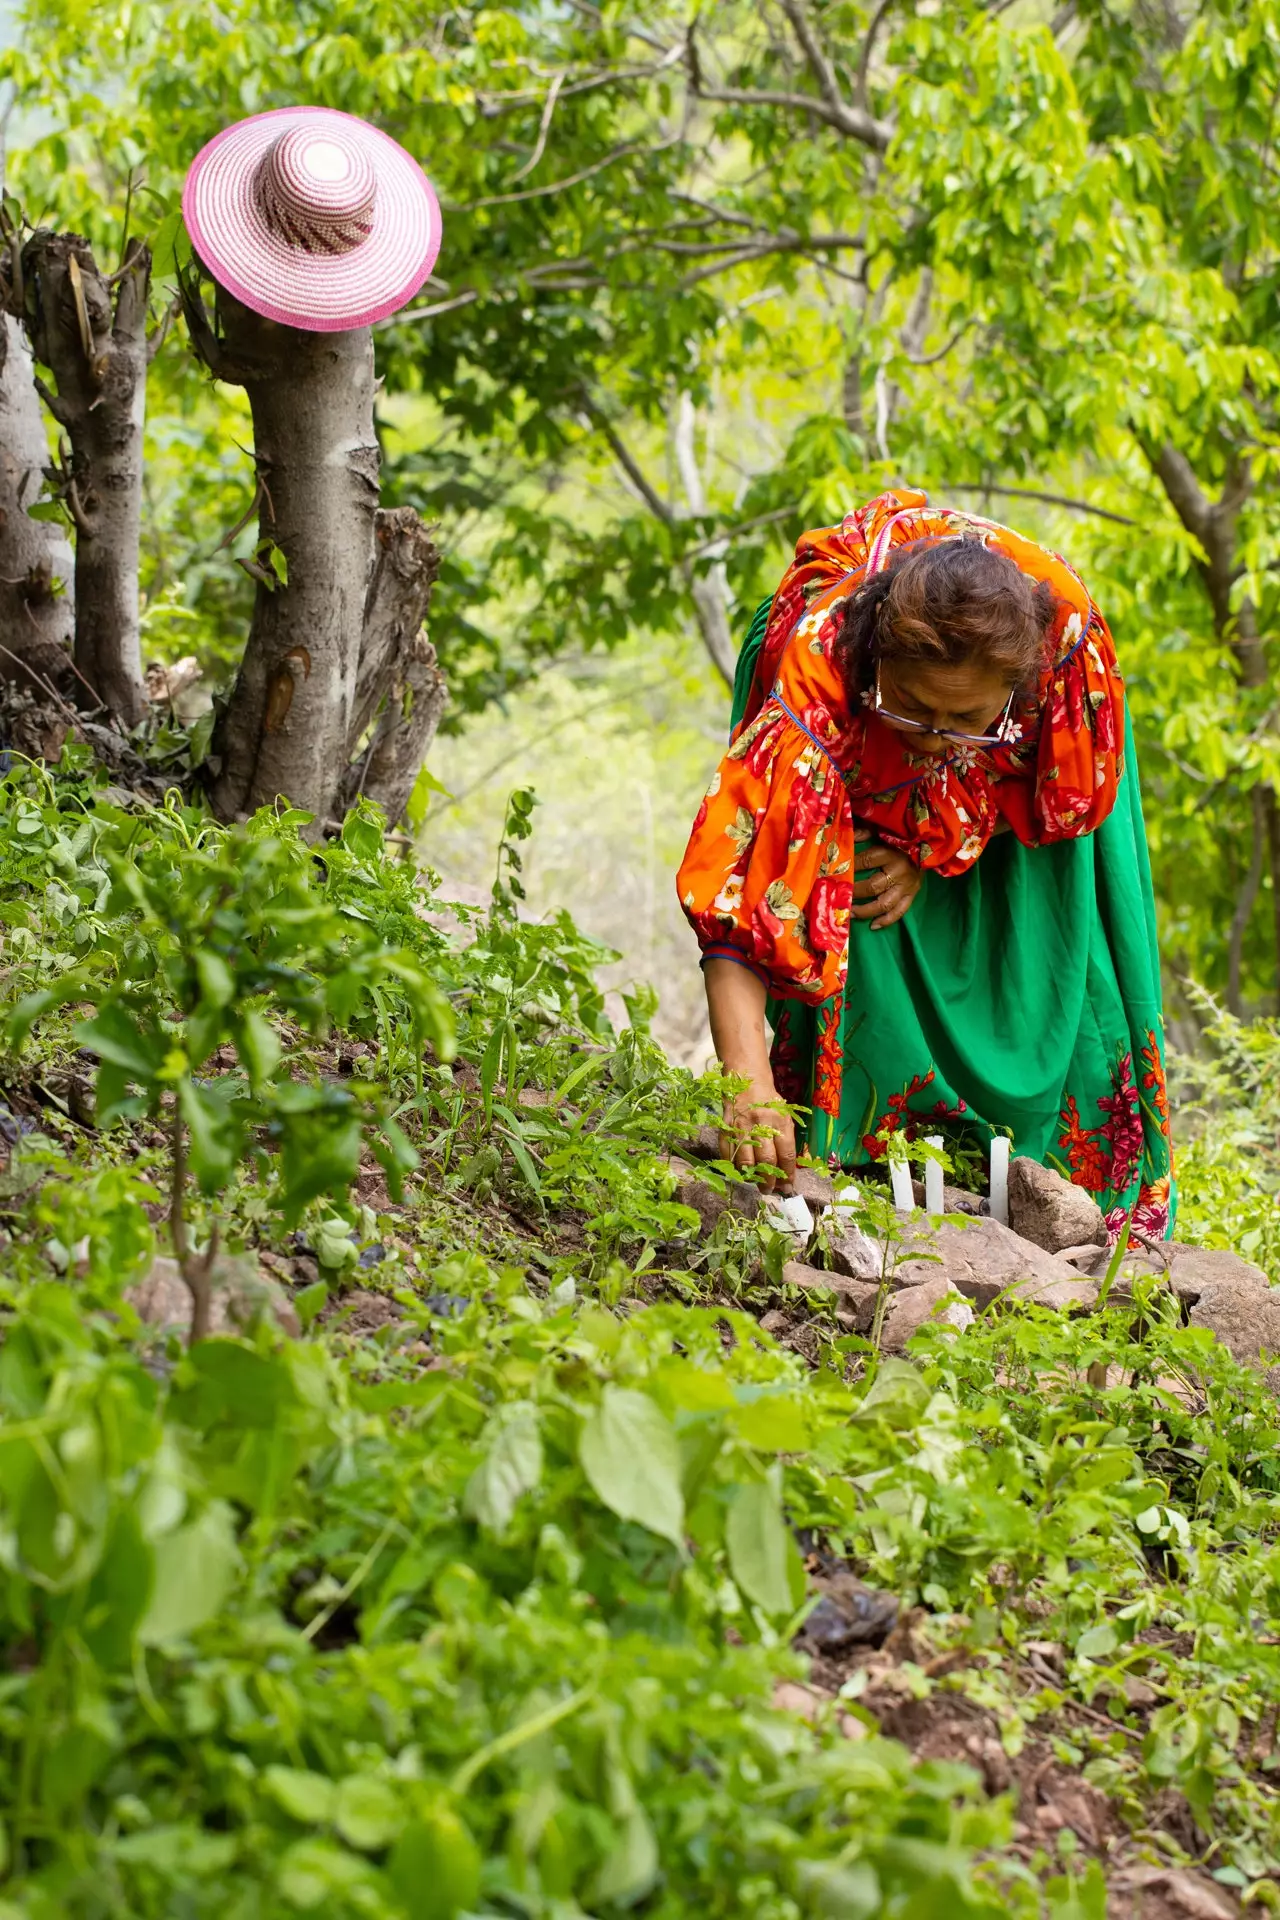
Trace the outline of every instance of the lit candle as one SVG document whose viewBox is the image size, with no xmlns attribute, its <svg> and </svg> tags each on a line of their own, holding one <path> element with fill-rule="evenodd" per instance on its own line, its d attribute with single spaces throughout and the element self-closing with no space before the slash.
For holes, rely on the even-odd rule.
<svg viewBox="0 0 1280 1920">
<path fill-rule="evenodd" d="M 990 1212 L 992 1217 L 1002 1224 L 1008 1225 L 1008 1173 L 1010 1149 L 1010 1141 L 1006 1136 L 998 1135 L 992 1138 L 990 1153 Z"/>
<path fill-rule="evenodd" d="M 914 1197 L 909 1163 L 904 1152 L 896 1151 L 890 1148 L 890 1168 L 895 1209 L 901 1212 L 911 1212 L 914 1207 Z"/>
<path fill-rule="evenodd" d="M 926 1210 L 931 1214 L 939 1215 L 944 1212 L 943 1169 L 939 1162 L 931 1160 L 925 1162 L 924 1180 Z M 943 1136 L 927 1136 L 924 1145 L 940 1151 L 944 1145 Z"/>
</svg>

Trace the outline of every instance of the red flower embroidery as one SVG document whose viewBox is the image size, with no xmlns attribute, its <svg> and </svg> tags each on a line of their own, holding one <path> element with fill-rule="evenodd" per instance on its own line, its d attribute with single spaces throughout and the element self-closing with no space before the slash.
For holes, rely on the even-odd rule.
<svg viewBox="0 0 1280 1920">
<path fill-rule="evenodd" d="M 830 876 L 817 879 L 810 898 L 809 919 L 810 944 L 818 952 L 838 952 L 842 950 L 848 942 L 850 914 L 853 898 L 853 885 L 851 881 Z"/>
<path fill-rule="evenodd" d="M 814 1073 L 813 1104 L 815 1109 L 836 1118 L 839 1113 L 843 1076 L 842 1024 L 843 1006 L 843 993 L 838 993 L 822 1005 L 818 1013 L 818 1031 Z"/>
<path fill-rule="evenodd" d="M 1162 1131 L 1167 1134 L 1169 1125 L 1169 1114 L 1164 1064 L 1159 1041 L 1154 1029 L 1147 1029 L 1145 1043 L 1140 1050 L 1141 1059 L 1143 1063 L 1142 1084 L 1150 1096 L 1150 1102 L 1160 1120 Z"/>
<path fill-rule="evenodd" d="M 1044 781 L 1039 790 L 1040 811 L 1044 826 L 1048 832 L 1068 837 L 1080 831 L 1089 814 L 1089 798 L 1078 789 L 1062 786 L 1058 781 Z"/>
<path fill-rule="evenodd" d="M 807 839 L 812 832 L 827 823 L 831 812 L 830 780 L 823 792 L 815 791 L 811 777 L 799 773 L 794 780 L 788 808 L 787 839 L 793 845 Z"/>
</svg>

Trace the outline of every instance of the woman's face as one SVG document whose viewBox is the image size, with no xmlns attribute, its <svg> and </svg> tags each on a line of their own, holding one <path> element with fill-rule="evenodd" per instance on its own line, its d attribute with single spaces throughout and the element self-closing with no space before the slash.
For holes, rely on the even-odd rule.
<svg viewBox="0 0 1280 1920">
<path fill-rule="evenodd" d="M 1013 684 L 983 664 L 948 665 L 903 661 L 880 664 L 879 687 L 885 725 L 894 726 L 890 714 L 918 723 L 925 731 L 901 729 L 925 753 L 941 753 L 948 747 L 943 732 L 979 735 L 994 732 L 1010 698 Z"/>
</svg>

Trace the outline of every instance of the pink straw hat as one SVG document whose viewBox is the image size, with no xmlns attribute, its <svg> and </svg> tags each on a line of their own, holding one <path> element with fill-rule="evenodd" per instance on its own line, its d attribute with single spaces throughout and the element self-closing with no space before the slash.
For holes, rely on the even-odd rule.
<svg viewBox="0 0 1280 1920">
<path fill-rule="evenodd" d="M 342 331 L 367 326 L 393 313 L 416 293 L 430 273 L 439 252 L 442 229 L 437 196 L 418 163 L 391 138 L 359 118 L 332 109 L 306 106 L 278 109 L 232 124 L 207 144 L 192 163 L 183 188 L 182 211 L 196 252 L 215 279 L 244 305 L 273 320 L 308 331 Z"/>
</svg>

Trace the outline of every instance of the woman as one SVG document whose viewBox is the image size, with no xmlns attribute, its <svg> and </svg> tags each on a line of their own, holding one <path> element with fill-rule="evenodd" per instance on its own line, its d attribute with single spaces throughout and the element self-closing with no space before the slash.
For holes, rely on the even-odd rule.
<svg viewBox="0 0 1280 1920">
<path fill-rule="evenodd" d="M 923 492 L 885 493 L 835 527 L 805 534 L 775 597 L 758 611 L 738 665 L 731 746 L 700 809 L 678 879 L 681 902 L 701 942 L 713 1040 L 724 1068 L 749 1082 L 728 1119 L 745 1138 L 737 1158 L 765 1169 L 766 1183 L 793 1173 L 797 1143 L 782 1101 L 808 1108 L 805 1145 L 818 1157 L 848 1168 L 883 1156 L 890 1133 L 941 1132 L 960 1155 L 982 1155 L 994 1129 L 1011 1133 L 1015 1150 L 1055 1167 L 1098 1197 L 1114 1233 L 1132 1207 L 1136 1227 L 1157 1238 L 1171 1231 L 1172 1193 L 1158 958 L 1149 866 L 1121 676 L 1108 626 L 1066 562 L 1005 527 L 929 504 Z"/>
</svg>

